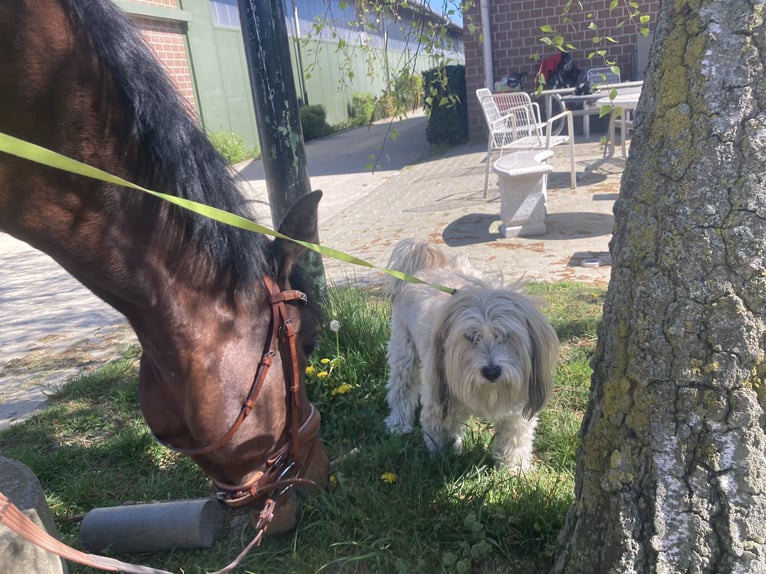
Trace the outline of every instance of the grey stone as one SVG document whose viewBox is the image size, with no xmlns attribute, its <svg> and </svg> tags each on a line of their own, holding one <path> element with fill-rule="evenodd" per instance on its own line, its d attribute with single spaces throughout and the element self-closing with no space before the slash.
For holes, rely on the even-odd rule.
<svg viewBox="0 0 766 574">
<path fill-rule="evenodd" d="M 53 536 L 58 537 L 53 517 L 47 504 L 41 484 L 33 472 L 25 465 L 15 460 L 0 457 L 0 489 L 26 516 Z M 0 524 L 0 571 L 4 574 L 67 574 L 68 570 L 65 561 L 57 556 L 42 549 L 23 539 L 4 525 Z"/>
</svg>

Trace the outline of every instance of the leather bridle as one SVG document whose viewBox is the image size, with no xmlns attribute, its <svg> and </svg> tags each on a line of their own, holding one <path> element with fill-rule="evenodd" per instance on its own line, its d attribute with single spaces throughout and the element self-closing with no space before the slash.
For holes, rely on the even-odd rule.
<svg viewBox="0 0 766 574">
<path fill-rule="evenodd" d="M 272 312 L 270 330 L 265 345 L 265 351 L 257 367 L 251 387 L 238 415 L 228 432 L 211 444 L 198 448 L 180 448 L 170 445 L 158 438 L 159 442 L 173 450 L 186 455 L 198 455 L 209 454 L 221 449 L 230 441 L 254 407 L 275 356 L 278 352 L 282 362 L 285 385 L 290 402 L 287 427 L 288 439 L 281 447 L 275 449 L 267 459 L 264 469 L 253 473 L 251 478 L 240 484 L 229 484 L 213 479 L 218 499 L 230 507 L 240 507 L 275 491 L 281 491 L 278 496 L 283 496 L 288 488 L 294 485 L 317 487 L 316 482 L 300 477 L 301 471 L 309 465 L 320 424 L 320 414 L 311 403 L 308 418 L 301 425 L 300 416 L 302 408 L 300 388 L 301 376 L 296 345 L 296 332 L 292 321 L 288 318 L 286 304 L 293 301 L 307 302 L 307 296 L 299 290 L 281 290 L 269 276 L 263 276 Z"/>
</svg>

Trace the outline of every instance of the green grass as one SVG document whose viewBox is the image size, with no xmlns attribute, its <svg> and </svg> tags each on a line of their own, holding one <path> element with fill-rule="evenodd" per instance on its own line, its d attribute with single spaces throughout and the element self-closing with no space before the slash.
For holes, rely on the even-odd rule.
<svg viewBox="0 0 766 574">
<path fill-rule="evenodd" d="M 460 455 L 430 457 L 418 432 L 404 437 L 391 436 L 384 430 L 386 365 L 385 354 L 390 306 L 375 290 L 331 289 L 326 307 L 327 321 L 338 320 L 342 324 L 337 334 L 325 328 L 307 376 L 308 391 L 323 416 L 321 433 L 332 463 L 331 487 L 319 496 L 305 497 L 303 518 L 296 532 L 268 539 L 250 554 L 236 572 L 269 573 L 359 572 L 364 573 L 428 573 L 439 572 L 534 573 L 546 570 L 555 549 L 555 537 L 573 500 L 573 477 L 578 433 L 590 382 L 590 365 L 605 290 L 575 283 L 529 284 L 526 290 L 540 299 L 561 340 L 561 360 L 556 376 L 554 396 L 541 414 L 535 446 L 538 463 L 535 471 L 519 477 L 494 469 L 488 446 L 492 438 L 488 424 L 472 420 Z M 68 382 L 46 409 L 0 435 L 0 454 L 26 463 L 39 476 L 65 541 L 76 545 L 79 518 L 92 508 L 136 502 L 204 497 L 211 494 L 209 481 L 190 460 L 158 445 L 141 418 L 137 397 L 137 348 L 95 374 Z M 127 556 L 118 558 L 188 574 L 215 570 L 230 562 L 254 534 L 242 512 L 227 511 L 225 531 L 212 549 Z M 71 563 L 70 570 L 74 574 L 94 571 Z"/>
</svg>

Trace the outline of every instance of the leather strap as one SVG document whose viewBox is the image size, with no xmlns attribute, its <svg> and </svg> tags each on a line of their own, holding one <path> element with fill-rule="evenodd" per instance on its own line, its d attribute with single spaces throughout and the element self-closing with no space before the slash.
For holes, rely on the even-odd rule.
<svg viewBox="0 0 766 574">
<path fill-rule="evenodd" d="M 87 554 L 66 545 L 40 528 L 26 516 L 9 500 L 7 496 L 0 492 L 0 523 L 4 524 L 21 537 L 34 544 L 46 550 L 73 562 L 107 571 L 120 572 L 125 572 L 129 574 L 174 574 L 167 571 L 144 566 L 135 565 L 99 555 Z"/>
</svg>

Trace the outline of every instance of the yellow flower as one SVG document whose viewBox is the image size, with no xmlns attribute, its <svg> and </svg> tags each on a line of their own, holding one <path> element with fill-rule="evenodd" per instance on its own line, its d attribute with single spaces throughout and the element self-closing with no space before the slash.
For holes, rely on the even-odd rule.
<svg viewBox="0 0 766 574">
<path fill-rule="evenodd" d="M 330 475 L 328 481 L 330 487 L 334 488 L 338 486 L 338 480 L 336 476 L 334 475 Z"/>
<path fill-rule="evenodd" d="M 321 379 L 327 378 L 329 375 L 330 374 L 326 371 L 321 371 L 317 373 L 316 376 Z"/>
<path fill-rule="evenodd" d="M 319 361 L 323 364 L 328 364 L 332 361 L 328 358 L 323 358 Z"/>
<path fill-rule="evenodd" d="M 344 383 L 333 389 L 331 393 L 332 395 L 333 396 L 340 395 L 348 393 L 351 389 L 351 388 L 348 384 Z"/>
<path fill-rule="evenodd" d="M 393 484 L 398 481 L 398 477 L 399 476 L 394 473 L 390 472 L 385 472 L 380 476 L 381 480 L 387 484 Z"/>
<path fill-rule="evenodd" d="M 306 375 L 312 375 L 316 373 L 316 368 L 313 366 L 310 365 L 306 367 L 306 372 L 305 370 Z"/>
</svg>

